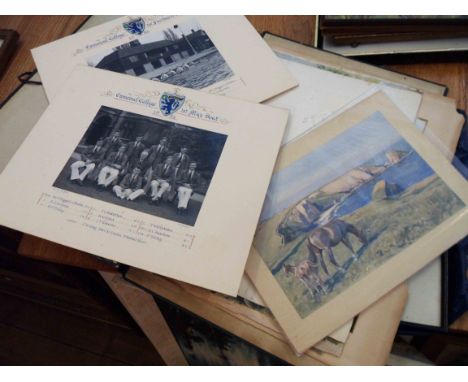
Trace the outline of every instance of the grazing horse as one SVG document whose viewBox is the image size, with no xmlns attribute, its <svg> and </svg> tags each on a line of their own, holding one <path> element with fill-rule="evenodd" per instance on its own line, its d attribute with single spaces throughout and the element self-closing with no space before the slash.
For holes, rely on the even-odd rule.
<svg viewBox="0 0 468 382">
<path fill-rule="evenodd" d="M 325 273 L 329 276 L 329 272 L 323 257 L 323 251 L 327 252 L 330 262 L 341 271 L 342 269 L 335 258 L 331 248 L 337 246 L 341 241 L 353 254 L 354 259 L 357 255 L 352 246 L 347 235 L 350 233 L 357 237 L 364 246 L 367 242 L 362 232 L 353 225 L 339 219 L 336 219 L 320 227 L 313 230 L 307 237 L 307 245 L 309 252 L 309 258 L 319 258 L 322 267 Z"/>
<path fill-rule="evenodd" d="M 319 274 L 319 265 L 317 259 L 315 259 L 315 262 L 310 258 L 300 262 L 299 264 L 295 265 L 284 265 L 284 270 L 287 275 L 294 274 L 295 277 L 299 279 L 313 296 L 321 294 L 325 292 L 325 286 Z"/>
</svg>

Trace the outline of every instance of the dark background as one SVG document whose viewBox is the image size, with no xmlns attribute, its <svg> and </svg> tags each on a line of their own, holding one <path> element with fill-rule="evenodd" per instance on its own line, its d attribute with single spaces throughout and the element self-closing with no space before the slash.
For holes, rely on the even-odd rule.
<svg viewBox="0 0 468 382">
<path fill-rule="evenodd" d="M 98 139 L 109 135 L 116 130 L 120 131 L 122 140 L 128 143 L 133 141 L 139 136 L 144 136 L 145 146 L 157 145 L 163 137 L 168 137 L 168 145 L 172 154 L 178 153 L 181 147 L 186 146 L 191 159 L 197 162 L 197 169 L 208 184 L 212 177 L 225 143 L 227 136 L 222 134 L 212 132 L 158 119 L 123 111 L 102 105 L 75 151 L 80 153 L 87 145 L 94 145 Z"/>
</svg>

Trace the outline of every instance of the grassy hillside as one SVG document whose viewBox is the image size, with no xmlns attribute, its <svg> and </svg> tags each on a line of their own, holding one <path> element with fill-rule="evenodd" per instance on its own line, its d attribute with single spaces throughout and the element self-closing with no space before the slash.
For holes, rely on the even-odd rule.
<svg viewBox="0 0 468 382">
<path fill-rule="evenodd" d="M 281 245 L 281 237 L 276 234 L 272 237 L 270 234 L 272 226 L 275 233 L 276 233 L 276 229 L 283 219 L 294 207 L 292 207 L 279 213 L 266 222 L 262 224 L 258 227 L 255 242 L 258 248 L 264 248 L 265 252 L 263 256 L 264 260 L 270 268 L 273 267 L 282 256 L 278 254 L 278 249 Z M 340 193 L 331 195 L 320 192 L 316 192 L 313 198 L 314 203 L 321 212 L 331 207 L 337 201 L 341 200 L 346 194 Z M 287 245 L 282 249 L 281 253 L 288 253 L 303 239 L 304 235 L 298 235 L 300 236 Z"/>
<path fill-rule="evenodd" d="M 281 270 L 275 276 L 281 286 L 301 317 L 305 317 L 319 306 L 332 298 L 369 272 L 428 232 L 464 206 L 463 202 L 459 200 L 437 176 L 433 176 L 407 189 L 398 199 L 374 201 L 342 219 L 353 224 L 363 231 L 368 241 L 367 245 L 360 250 L 361 244 L 353 235 L 349 236 L 355 251 L 359 251 L 360 259 L 354 262 L 350 261 L 351 252 L 341 243 L 332 249 L 339 264 L 346 264 L 347 271 L 343 274 L 336 273 L 336 269 L 325 255 L 325 261 L 331 274 L 330 278 L 321 270 L 322 278 L 332 290 L 318 302 L 308 291 L 299 280 L 292 276 L 288 276 Z M 276 233 L 276 226 L 283 217 L 284 213 L 271 219 L 260 227 L 255 240 L 255 245 L 270 268 L 280 260 L 290 253 L 292 249 L 300 243 L 296 252 L 289 257 L 287 264 L 296 264 L 308 257 L 308 251 L 303 241 L 305 234 L 301 235 L 293 242 L 282 248 L 280 238 Z"/>
</svg>

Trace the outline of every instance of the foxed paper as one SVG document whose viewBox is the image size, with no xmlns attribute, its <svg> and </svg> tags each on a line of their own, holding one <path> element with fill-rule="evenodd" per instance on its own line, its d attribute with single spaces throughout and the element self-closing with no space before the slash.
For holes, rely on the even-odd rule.
<svg viewBox="0 0 468 382">
<path fill-rule="evenodd" d="M 368 96 L 373 92 L 383 90 L 411 121 L 416 122 L 418 110 L 420 106 L 422 98 L 420 93 L 400 85 L 398 86 L 351 72 L 344 69 L 339 69 L 278 51 L 276 53 L 299 82 L 299 86 L 266 102 L 269 105 L 289 109 L 291 113 L 283 140 L 284 145 L 323 122 L 338 111 L 350 106 L 358 100 Z"/>
</svg>

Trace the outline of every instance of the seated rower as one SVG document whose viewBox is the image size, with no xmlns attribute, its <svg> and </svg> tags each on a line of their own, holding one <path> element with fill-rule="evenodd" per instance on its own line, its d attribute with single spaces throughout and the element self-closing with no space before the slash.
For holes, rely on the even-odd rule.
<svg viewBox="0 0 468 382">
<path fill-rule="evenodd" d="M 124 143 L 120 135 L 121 135 L 119 131 L 114 131 L 110 136 L 103 139 L 103 146 L 105 153 L 105 158 L 107 159 L 110 155 L 111 153 L 116 152 L 118 151 L 119 147 L 123 145 Z"/>
<path fill-rule="evenodd" d="M 150 155 L 150 151 L 146 149 L 142 151 L 141 151 L 140 155 L 131 162 L 130 163 L 130 167 L 132 168 L 139 167 L 142 173 L 145 173 L 147 169 L 151 166 Z"/>
<path fill-rule="evenodd" d="M 147 184 L 145 188 L 147 193 L 150 189 L 151 191 L 150 197 L 153 202 L 158 202 L 167 192 L 171 190 L 174 179 L 174 168 L 172 165 L 172 155 L 166 158 L 165 163 L 158 164 L 153 168 L 150 175 L 149 175 Z"/>
<path fill-rule="evenodd" d="M 150 150 L 150 159 L 152 163 L 153 168 L 154 168 L 159 164 L 163 163 L 165 159 L 169 152 L 168 141 L 167 137 L 163 137 L 160 141 L 158 145 L 153 145 Z"/>
<path fill-rule="evenodd" d="M 100 172 L 98 176 L 98 186 L 103 188 L 107 188 L 112 182 L 116 181 L 121 171 L 125 169 L 128 159 L 127 155 L 125 154 L 127 147 L 123 145 L 119 147 L 118 151 L 110 154 L 108 158 L 104 163 L 104 165 Z"/>
<path fill-rule="evenodd" d="M 114 193 L 121 199 L 134 200 L 145 193 L 142 187 L 143 181 L 140 168 L 136 167 L 131 171 L 133 172 L 126 174 L 118 186 L 116 184 L 113 188 Z"/>
<path fill-rule="evenodd" d="M 185 211 L 187 209 L 189 201 L 194 191 L 202 186 L 203 180 L 200 174 L 196 171 L 197 163 L 195 162 L 191 162 L 188 169 L 182 171 L 178 174 L 176 179 L 178 199 L 178 211 L 181 212 Z"/>
<path fill-rule="evenodd" d="M 128 146 L 127 154 L 129 159 L 129 162 L 132 164 L 138 160 L 142 151 L 147 149 L 146 146 L 143 141 L 144 141 L 144 136 L 138 136 L 134 142 L 131 142 Z"/>
<path fill-rule="evenodd" d="M 99 139 L 94 146 L 89 146 L 81 155 L 81 160 L 76 161 L 70 165 L 71 171 L 70 180 L 75 181 L 81 185 L 88 175 L 101 163 L 104 158 L 106 152 L 103 146 L 103 140 Z"/>
</svg>

